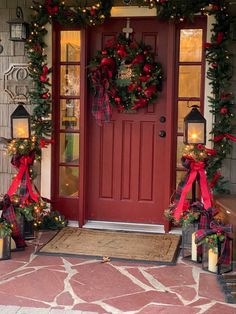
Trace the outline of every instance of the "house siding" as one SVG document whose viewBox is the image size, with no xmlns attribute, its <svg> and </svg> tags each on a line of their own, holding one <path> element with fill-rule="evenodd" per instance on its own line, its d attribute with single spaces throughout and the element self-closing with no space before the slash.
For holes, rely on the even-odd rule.
<svg viewBox="0 0 236 314">
<path fill-rule="evenodd" d="M 32 5 L 32 1 L 18 0 L 0 0 L 0 43 L 3 47 L 3 51 L 0 55 L 0 137 L 10 138 L 10 116 L 16 107 L 18 103 L 13 101 L 8 93 L 4 89 L 4 75 L 12 65 L 18 64 L 16 65 L 26 64 L 28 61 L 26 54 L 25 55 L 24 43 L 20 42 L 14 42 L 9 40 L 9 24 L 6 22 L 16 17 L 16 7 L 20 6 L 22 9 L 25 21 L 29 20 L 30 14 L 30 6 Z M 16 172 L 10 162 L 10 158 L 6 151 L 6 147 L 2 144 L 0 144 L 0 196 L 6 193 L 12 181 L 13 176 Z M 36 181 L 36 185 L 39 186 L 40 177 L 39 175 Z M 27 106 L 27 110 L 30 110 L 30 106 Z"/>
</svg>

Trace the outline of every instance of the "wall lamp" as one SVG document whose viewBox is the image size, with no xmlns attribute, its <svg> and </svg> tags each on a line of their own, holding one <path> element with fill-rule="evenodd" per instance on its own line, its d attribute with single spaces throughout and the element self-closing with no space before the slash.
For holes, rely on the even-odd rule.
<svg viewBox="0 0 236 314">
<path fill-rule="evenodd" d="M 29 138 L 30 136 L 30 115 L 27 111 L 23 105 L 23 103 L 19 103 L 17 107 L 13 113 L 11 115 L 11 135 L 12 139 L 19 138 Z"/>
<path fill-rule="evenodd" d="M 16 9 L 16 18 L 9 21 L 8 22 L 10 26 L 10 40 L 13 41 L 19 41 L 17 42 L 25 41 L 27 38 L 28 34 L 29 24 L 24 21 L 23 14 L 21 7 L 18 6 Z"/>
</svg>

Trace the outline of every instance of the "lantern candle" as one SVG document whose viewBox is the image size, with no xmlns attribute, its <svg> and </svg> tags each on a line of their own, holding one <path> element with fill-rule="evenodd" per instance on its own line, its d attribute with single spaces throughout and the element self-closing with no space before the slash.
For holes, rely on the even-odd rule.
<svg viewBox="0 0 236 314">
<path fill-rule="evenodd" d="M 216 251 L 212 250 L 214 249 L 209 249 L 208 252 L 208 270 L 215 273 L 217 272 L 217 268 L 218 256 L 218 250 Z"/>
<path fill-rule="evenodd" d="M 3 247 L 4 243 L 3 238 L 0 238 L 0 259 L 4 258 L 3 257 Z"/>
<path fill-rule="evenodd" d="M 28 130 L 28 120 L 26 119 L 16 119 L 13 123 L 13 128 L 15 131 L 15 136 L 13 137 L 18 138 L 27 138 L 29 137 Z"/>
<path fill-rule="evenodd" d="M 193 261 L 197 261 L 197 245 L 195 243 L 195 233 L 196 235 L 195 231 L 193 234 L 192 232 L 192 239 L 191 254 L 191 258 Z"/>
</svg>

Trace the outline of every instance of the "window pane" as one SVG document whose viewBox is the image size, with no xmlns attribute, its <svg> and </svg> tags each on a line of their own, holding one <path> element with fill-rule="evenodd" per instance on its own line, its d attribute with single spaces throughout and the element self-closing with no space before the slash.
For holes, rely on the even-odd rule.
<svg viewBox="0 0 236 314">
<path fill-rule="evenodd" d="M 78 197 L 78 193 L 79 175 L 79 168 L 77 167 L 66 167 L 62 166 L 60 167 L 59 176 L 59 195 L 62 196 Z"/>
<path fill-rule="evenodd" d="M 80 114 L 80 100 L 76 99 L 68 99 L 66 100 L 61 100 L 60 105 L 60 129 L 75 130 L 79 130 Z"/>
<path fill-rule="evenodd" d="M 192 65 L 190 66 L 179 66 L 179 97 L 200 97 L 201 77 L 201 66 L 198 66 Z"/>
<path fill-rule="evenodd" d="M 60 93 L 61 95 L 72 96 L 79 96 L 80 94 L 80 66 L 64 65 L 62 66 L 61 67 L 61 86 Z"/>
<path fill-rule="evenodd" d="M 79 163 L 79 138 L 80 134 L 62 133 L 60 135 L 60 162 L 72 163 L 76 165 L 80 164 Z"/>
<path fill-rule="evenodd" d="M 182 29 L 180 32 L 180 54 L 179 58 L 180 58 L 179 62 L 201 62 L 202 58 L 202 29 Z"/>
<path fill-rule="evenodd" d="M 189 123 L 188 126 L 188 131 L 187 138 L 189 139 L 188 143 L 195 144 L 199 143 L 204 144 L 204 130 L 205 128 L 203 123 Z"/>
<path fill-rule="evenodd" d="M 191 111 L 191 107 L 192 105 L 196 105 L 200 106 L 200 102 L 198 101 L 179 101 L 178 104 L 178 133 L 183 133 L 184 130 L 183 129 L 184 117 Z"/>
<path fill-rule="evenodd" d="M 80 31 L 62 31 L 61 34 L 61 61 L 68 62 L 79 62 L 80 60 Z"/>
<path fill-rule="evenodd" d="M 183 142 L 183 138 L 182 136 L 178 136 L 177 139 L 177 165 L 178 169 L 180 167 L 182 167 L 181 158 L 183 154 L 184 146 L 185 146 Z"/>
</svg>

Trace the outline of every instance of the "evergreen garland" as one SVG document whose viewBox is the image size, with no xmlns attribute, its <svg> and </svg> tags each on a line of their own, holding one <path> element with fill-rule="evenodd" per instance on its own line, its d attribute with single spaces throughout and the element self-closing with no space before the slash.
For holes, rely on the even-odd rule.
<svg viewBox="0 0 236 314">
<path fill-rule="evenodd" d="M 209 64 L 209 68 L 207 74 L 212 90 L 212 94 L 209 98 L 209 102 L 214 119 L 213 126 L 210 134 L 212 135 L 213 147 L 217 152 L 215 156 L 209 160 L 207 167 L 207 176 L 212 188 L 215 193 L 227 192 L 226 183 L 220 172 L 224 159 L 230 154 L 232 147 L 231 141 L 236 141 L 236 137 L 232 135 L 234 129 L 232 121 L 234 117 L 233 110 L 234 106 L 233 95 L 228 90 L 230 84 L 230 80 L 232 76 L 232 65 L 231 56 L 227 48 L 230 38 L 230 27 L 231 19 L 228 12 L 229 11 L 228 4 L 225 0 L 213 0 L 209 1 L 197 0 L 188 1 L 178 0 L 149 0 L 143 1 L 151 7 L 157 7 L 157 16 L 163 19 L 168 19 L 177 22 L 181 22 L 185 20 L 193 21 L 194 14 L 199 13 L 213 15 L 216 20 L 211 30 L 212 34 L 210 42 L 205 44 L 206 56 L 206 60 Z"/>
<path fill-rule="evenodd" d="M 206 58 L 210 65 L 207 75 L 212 89 L 212 95 L 209 99 L 209 101 L 214 119 L 213 127 L 211 132 L 214 144 L 214 149 L 218 152 L 209 163 L 207 170 L 208 177 L 210 181 L 216 181 L 214 187 L 215 192 L 224 192 L 225 188 L 225 182 L 219 171 L 226 156 L 230 154 L 232 148 L 232 144 L 231 140 L 236 140 L 232 135 L 233 129 L 233 117 L 234 119 L 233 109 L 234 105 L 232 93 L 228 91 L 230 80 L 232 76 L 232 65 L 231 56 L 227 48 L 230 37 L 230 20 L 227 6 L 225 5 L 225 1 L 221 0 L 211 7 L 208 14 L 213 14 L 215 18 L 215 22 L 213 25 L 211 41 L 210 43 L 206 43 Z M 228 134 L 228 138 L 223 135 Z"/>
<path fill-rule="evenodd" d="M 234 106 L 232 94 L 228 90 L 228 85 L 232 72 L 232 65 L 229 53 L 227 47 L 229 36 L 230 19 L 228 13 L 228 9 L 226 0 L 213 0 L 209 1 L 197 0 L 139 0 L 138 3 L 142 6 L 157 7 L 157 17 L 178 22 L 186 20 L 193 20 L 194 14 L 198 13 L 207 14 L 213 14 L 215 17 L 215 24 L 213 25 L 211 42 L 206 44 L 206 59 L 211 65 L 207 74 L 212 88 L 212 95 L 209 99 L 211 110 L 215 120 L 211 134 L 214 140 L 214 144 L 217 154 L 209 164 L 207 169 L 208 175 L 208 179 L 214 182 L 214 188 L 216 192 L 222 190 L 223 179 L 219 171 L 225 158 L 231 151 L 231 146 L 230 141 L 235 139 L 232 135 L 233 129 L 232 120 L 234 116 L 232 111 Z M 45 146 L 49 141 L 47 139 L 51 134 L 51 96 L 49 90 L 50 85 L 49 78 L 51 71 L 47 66 L 47 56 L 45 52 L 46 45 L 44 39 L 47 32 L 45 25 L 54 21 L 63 24 L 68 24 L 79 25 L 82 27 L 93 26 L 103 23 L 105 19 L 109 17 L 111 9 L 113 5 L 113 0 L 108 0 L 98 1 L 97 4 L 87 7 L 80 4 L 72 7 L 65 6 L 65 3 L 58 0 L 46 0 L 44 4 L 34 1 L 32 8 L 34 11 L 32 18 L 30 36 L 26 45 L 27 52 L 29 59 L 29 70 L 34 83 L 34 89 L 30 94 L 30 99 L 33 106 L 32 125 L 33 133 L 36 139 L 37 154 L 40 155 L 41 148 Z M 13 144 L 13 148 L 10 153 L 19 153 L 17 147 L 21 146 Z"/>
</svg>

